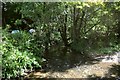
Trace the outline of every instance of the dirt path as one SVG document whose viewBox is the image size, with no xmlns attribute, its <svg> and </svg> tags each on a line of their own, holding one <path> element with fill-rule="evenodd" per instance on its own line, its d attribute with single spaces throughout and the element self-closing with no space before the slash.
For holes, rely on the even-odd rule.
<svg viewBox="0 0 120 80">
<path fill-rule="evenodd" d="M 61 71 L 56 71 L 50 70 L 47 72 L 43 73 L 40 71 L 35 72 L 31 73 L 25 77 L 30 78 L 32 77 L 33 78 L 81 78 L 96 77 L 96 76 L 103 77 L 107 77 L 105 76 L 110 77 L 116 77 L 116 74 L 111 74 L 110 75 L 109 70 L 113 67 L 111 66 L 116 64 L 113 62 L 106 62 L 98 61 L 100 62 L 96 62 L 93 64 L 87 64 L 87 63 L 83 65 L 78 65 L 60 72 Z M 58 66 L 61 67 L 62 69 L 62 66 Z"/>
</svg>

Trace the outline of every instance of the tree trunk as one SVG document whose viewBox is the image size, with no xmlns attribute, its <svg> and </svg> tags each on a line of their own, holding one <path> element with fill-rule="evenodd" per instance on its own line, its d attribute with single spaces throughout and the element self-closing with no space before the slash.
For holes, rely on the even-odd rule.
<svg viewBox="0 0 120 80">
<path fill-rule="evenodd" d="M 68 45 L 67 34 L 67 13 L 62 17 L 64 18 L 64 22 L 62 23 L 64 23 L 61 27 L 60 33 L 65 47 L 69 46 Z M 66 5 L 65 5 L 65 9 L 66 11 L 68 6 Z"/>
<path fill-rule="evenodd" d="M 118 29 L 117 30 L 118 35 L 117 36 L 118 42 L 120 39 L 120 19 L 117 25 Z"/>
<path fill-rule="evenodd" d="M 71 36 L 73 44 L 76 44 L 78 42 L 79 38 L 79 27 L 77 23 L 78 23 L 79 19 L 80 15 L 79 17 L 79 12 L 77 12 L 76 5 L 73 7 L 73 26 L 71 28 Z"/>
<path fill-rule="evenodd" d="M 49 35 L 48 30 L 49 29 L 45 29 L 46 33 L 44 34 L 46 35 L 44 44 L 45 48 L 45 53 L 47 53 L 48 51 L 48 39 L 47 38 L 49 37 L 48 33 Z M 44 13 L 45 15 L 46 7 L 46 3 L 44 1 L 43 6 L 43 17 L 42 15 L 43 19 L 42 17 L 43 21 L 43 23 L 44 29 L 46 27 L 45 23 L 46 25 L 46 19 Z M 47 54 L 45 54 L 45 55 L 46 55 Z"/>
<path fill-rule="evenodd" d="M 74 6 L 73 9 L 73 25 L 71 29 L 71 37 L 74 44 L 76 37 L 76 32 L 75 34 L 76 28 L 76 6 Z"/>
</svg>

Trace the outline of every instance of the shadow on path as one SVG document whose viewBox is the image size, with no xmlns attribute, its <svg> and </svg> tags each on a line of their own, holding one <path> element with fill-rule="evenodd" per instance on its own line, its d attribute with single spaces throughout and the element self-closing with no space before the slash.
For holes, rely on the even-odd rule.
<svg viewBox="0 0 120 80">
<path fill-rule="evenodd" d="M 100 61 L 95 60 L 91 55 L 84 53 L 83 54 L 75 52 L 71 52 L 68 50 L 60 50 L 62 51 L 48 53 L 46 57 L 45 55 L 45 57 L 47 61 L 46 60 L 44 67 L 43 65 L 44 72 L 50 72 L 48 71 L 59 72 L 63 72 L 67 70 L 68 69 L 73 68 L 77 66 L 84 65 L 82 64 L 90 65 L 94 64 Z"/>
<path fill-rule="evenodd" d="M 112 67 L 110 68 L 109 69 L 107 73 L 106 73 L 104 77 L 93 75 L 89 75 L 88 77 L 89 79 L 87 80 L 120 80 L 120 65 L 114 64 L 110 66 Z"/>
<path fill-rule="evenodd" d="M 113 64 L 106 75 L 108 77 L 115 77 L 120 78 L 120 63 L 119 65 L 115 64 L 114 65 Z"/>
</svg>

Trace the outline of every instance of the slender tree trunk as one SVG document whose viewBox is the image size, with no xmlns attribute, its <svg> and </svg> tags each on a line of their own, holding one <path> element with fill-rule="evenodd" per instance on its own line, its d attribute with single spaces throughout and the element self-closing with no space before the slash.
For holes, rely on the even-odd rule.
<svg viewBox="0 0 120 80">
<path fill-rule="evenodd" d="M 119 39 L 120 41 L 120 19 L 117 25 L 118 29 L 117 30 L 118 35 L 117 36 L 118 41 L 120 42 Z"/>
<path fill-rule="evenodd" d="M 78 38 L 81 38 L 80 30 L 83 26 L 83 21 L 84 23 L 83 19 L 84 20 L 85 13 L 86 12 L 82 11 L 82 18 L 81 16 L 80 21 L 78 27 L 78 32 L 77 30 L 78 34 Z M 80 16 L 79 15 L 79 17 L 80 17 Z"/>
<path fill-rule="evenodd" d="M 64 18 L 64 22 L 62 23 L 64 23 L 61 27 L 60 33 L 65 47 L 69 46 L 68 45 L 67 34 L 67 17 L 68 17 L 67 13 L 66 13 L 63 18 Z M 65 9 L 66 11 L 68 6 L 66 5 L 65 5 Z"/>
<path fill-rule="evenodd" d="M 48 30 L 49 29 L 45 29 L 45 31 L 46 31 L 45 35 L 46 35 L 44 44 L 45 46 L 45 52 L 48 52 L 48 39 L 47 38 L 49 37 L 48 33 L 49 35 Z M 45 16 L 46 8 L 46 3 L 44 1 L 43 6 L 43 19 L 42 17 L 43 21 L 43 27 L 45 28 L 46 26 L 46 20 Z"/>
<path fill-rule="evenodd" d="M 73 25 L 71 29 L 72 29 L 71 32 L 72 30 L 71 35 L 71 37 L 74 44 L 76 37 L 75 33 L 76 29 L 76 6 L 74 6 L 73 9 Z"/>
<path fill-rule="evenodd" d="M 76 5 L 73 7 L 73 25 L 71 29 L 72 33 L 71 31 L 71 36 L 73 44 L 76 44 L 78 41 L 79 35 L 79 31 L 78 33 L 79 29 L 78 27 L 79 27 L 77 23 L 78 23 L 79 19 L 79 12 L 77 12 Z"/>
</svg>

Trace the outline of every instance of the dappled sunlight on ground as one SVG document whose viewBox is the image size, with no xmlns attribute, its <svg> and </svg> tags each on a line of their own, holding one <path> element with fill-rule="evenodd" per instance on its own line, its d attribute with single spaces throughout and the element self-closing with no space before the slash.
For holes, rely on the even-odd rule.
<svg viewBox="0 0 120 80">
<path fill-rule="evenodd" d="M 54 53 L 52 57 L 52 54 L 49 54 L 48 58 L 47 56 L 47 61 L 45 67 L 44 65 L 43 71 L 36 71 L 32 73 L 31 73 L 25 77 L 41 78 L 81 78 L 94 77 L 98 76 L 99 77 L 115 77 L 118 75 L 116 74 L 110 74 L 110 68 L 111 70 L 113 66 L 111 65 L 116 65 L 116 62 L 115 64 L 114 60 L 111 62 L 108 61 L 104 62 L 103 59 L 105 59 L 105 56 L 103 56 L 99 58 L 98 57 L 94 58 L 92 56 L 85 54 L 87 55 L 82 56 L 82 54 L 60 54 L 54 55 Z"/>
<path fill-rule="evenodd" d="M 53 78 L 86 78 L 91 75 L 92 76 L 96 76 L 105 77 L 106 75 L 107 74 L 108 74 L 109 69 L 113 67 L 111 65 L 115 64 L 113 63 L 101 63 L 101 62 L 96 64 L 90 65 L 83 65 L 72 68 L 67 70 L 63 72 L 59 72 L 51 71 L 43 73 L 41 72 L 36 72 L 29 74 L 30 75 L 26 77 L 42 78 L 48 77 Z"/>
</svg>

